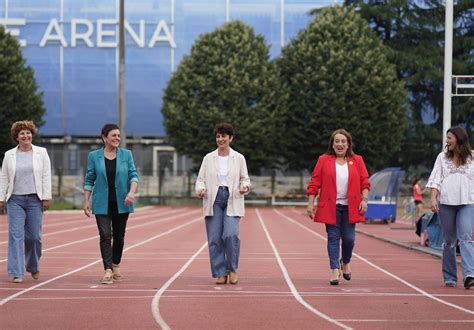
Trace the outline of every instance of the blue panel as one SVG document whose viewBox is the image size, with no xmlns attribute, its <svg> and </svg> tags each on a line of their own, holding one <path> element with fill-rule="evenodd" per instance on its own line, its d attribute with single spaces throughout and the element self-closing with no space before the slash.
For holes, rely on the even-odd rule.
<svg viewBox="0 0 474 330">
<path fill-rule="evenodd" d="M 117 0 L 90 0 L 72 1 L 68 1 L 64 1 L 64 20 L 69 21 L 74 18 L 78 18 L 94 20 L 99 19 L 117 19 Z"/>
<path fill-rule="evenodd" d="M 266 43 L 271 45 L 270 51 L 271 57 L 277 56 L 281 50 L 281 6 L 279 1 L 269 0 L 236 0 L 231 2 L 230 12 L 231 14 L 231 19 L 238 19 L 250 25 L 255 29 L 256 33 L 265 36 Z"/>
<path fill-rule="evenodd" d="M 8 0 L 8 18 L 23 18 L 27 19 L 29 23 L 36 22 L 44 22 L 58 15 L 60 10 L 60 0 L 43 0 L 39 1 L 35 0 Z M 6 1 L 2 1 L 3 5 Z"/>
<path fill-rule="evenodd" d="M 140 20 L 144 20 L 152 22 L 155 22 L 160 19 L 164 19 L 169 22 L 171 18 L 171 0 L 135 0 L 131 1 L 125 2 L 125 6 L 126 20 L 130 22 L 136 22 Z"/>
<path fill-rule="evenodd" d="M 35 78 L 39 87 L 39 91 L 43 91 L 43 100 L 46 111 L 44 119 L 46 123 L 39 132 L 43 135 L 62 135 L 66 132 L 61 117 L 60 94 L 59 47 L 40 47 L 29 42 L 29 46 L 22 49 L 22 53 L 27 60 L 27 64 L 33 68 L 35 73 Z"/>
<path fill-rule="evenodd" d="M 170 50 L 169 47 L 158 47 L 151 49 L 134 47 L 127 50 L 126 69 L 126 107 L 127 115 L 126 126 L 127 134 L 138 136 L 165 136 L 161 111 L 163 91 L 170 76 L 171 72 Z"/>
<path fill-rule="evenodd" d="M 175 40 L 177 45 L 176 52 L 176 61 L 178 62 L 184 55 L 189 55 L 191 47 L 195 43 L 195 39 L 200 35 L 204 33 L 211 32 L 219 26 L 225 23 L 226 14 L 225 9 L 225 1 L 219 0 L 183 0 L 179 1 L 176 1 L 176 23 Z"/>
<path fill-rule="evenodd" d="M 0 0 L 0 18 L 5 18 L 5 6 L 6 0 Z"/>
<path fill-rule="evenodd" d="M 297 35 L 299 31 L 305 28 L 312 20 L 314 16 L 308 15 L 310 10 L 330 5 L 334 1 L 316 0 L 285 0 L 285 45 L 293 38 Z"/>
</svg>

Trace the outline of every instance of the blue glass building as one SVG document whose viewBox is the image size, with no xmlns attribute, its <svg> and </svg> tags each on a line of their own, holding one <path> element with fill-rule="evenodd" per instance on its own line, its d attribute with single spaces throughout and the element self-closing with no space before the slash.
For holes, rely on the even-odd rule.
<svg viewBox="0 0 474 330">
<path fill-rule="evenodd" d="M 33 69 L 46 107 L 45 124 L 40 131 L 52 153 L 55 166 L 65 168 L 72 173 L 84 164 L 87 151 L 98 143 L 96 139 L 104 122 L 118 122 L 118 51 L 117 47 L 119 0 L 0 0 L 0 22 L 21 42 L 23 55 Z M 210 32 L 227 21 L 238 19 L 249 24 L 271 44 L 271 57 L 279 56 L 282 47 L 303 28 L 307 25 L 311 18 L 307 13 L 312 9 L 335 3 L 328 0 L 134 0 L 125 2 L 126 38 L 125 81 L 126 121 L 126 132 L 134 148 L 145 148 L 146 144 L 158 146 L 166 135 L 161 111 L 163 91 L 171 74 L 177 67 L 181 59 L 188 54 L 197 37 L 202 33 Z M 137 150 L 140 154 L 138 162 L 142 168 L 155 168 L 153 155 L 147 156 L 147 152 Z"/>
</svg>

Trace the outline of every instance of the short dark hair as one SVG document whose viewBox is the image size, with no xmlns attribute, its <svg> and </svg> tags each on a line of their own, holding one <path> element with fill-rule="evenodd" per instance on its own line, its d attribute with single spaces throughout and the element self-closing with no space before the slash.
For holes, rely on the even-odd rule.
<svg viewBox="0 0 474 330">
<path fill-rule="evenodd" d="M 117 129 L 120 130 L 118 126 L 119 125 L 117 125 L 113 123 L 107 123 L 102 127 L 101 134 L 101 139 L 103 136 L 107 137 L 110 131 Z"/>
<path fill-rule="evenodd" d="M 469 143 L 469 138 L 466 130 L 462 127 L 456 126 L 448 129 L 446 134 L 451 132 L 456 138 L 456 144 L 455 148 L 459 154 L 460 160 L 461 165 L 466 165 L 468 158 L 472 158 L 472 152 L 471 147 Z M 453 151 L 446 150 L 445 154 L 448 159 L 453 159 L 454 155 Z"/>
<path fill-rule="evenodd" d="M 346 130 L 341 128 L 334 131 L 331 135 L 329 142 L 328 149 L 326 153 L 326 154 L 331 155 L 335 155 L 335 152 L 333 148 L 334 139 L 336 134 L 341 134 L 345 136 L 347 140 L 348 146 L 345 157 L 349 157 L 354 155 L 354 154 L 352 146 L 353 146 L 351 134 Z"/>
<path fill-rule="evenodd" d="M 216 125 L 214 129 L 214 135 L 217 135 L 218 133 L 223 134 L 230 135 L 228 136 L 232 137 L 235 135 L 235 131 L 232 125 L 228 123 L 220 123 Z"/>
</svg>

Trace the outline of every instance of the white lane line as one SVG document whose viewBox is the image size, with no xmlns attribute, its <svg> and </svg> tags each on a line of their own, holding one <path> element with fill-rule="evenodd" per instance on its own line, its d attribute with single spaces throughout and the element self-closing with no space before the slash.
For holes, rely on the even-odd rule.
<svg viewBox="0 0 474 330">
<path fill-rule="evenodd" d="M 415 322 L 426 323 L 474 323 L 474 320 L 443 320 L 425 319 L 427 320 L 411 319 L 394 320 L 386 319 L 388 320 L 382 319 L 340 319 L 340 321 L 351 322 L 368 322 L 399 323 L 411 323 Z"/>
<path fill-rule="evenodd" d="M 291 279 L 287 270 L 272 239 L 266 226 L 264 223 L 262 218 L 258 209 L 256 209 L 256 214 L 270 244 L 283 274 L 286 282 L 296 300 L 305 307 L 313 313 L 329 322 L 334 324 L 344 329 L 351 329 L 350 327 L 336 320 L 321 312 L 306 302 L 299 293 Z"/>
<path fill-rule="evenodd" d="M 67 221 L 62 218 L 56 219 L 45 218 L 42 225 L 43 233 L 45 228 L 57 227 L 63 225 L 69 226 L 76 223 L 83 223 L 87 220 L 81 210 L 81 214 L 74 214 L 74 217 L 68 219 Z M 143 216 L 144 211 L 137 212 L 137 209 L 133 216 L 130 217 L 130 220 L 135 220 L 138 215 Z M 154 213 L 158 215 L 162 215 L 166 214 L 165 209 L 157 209 L 157 211 L 163 211 Z M 71 216 L 71 213 L 63 211 L 65 216 Z M 0 234 L 8 233 L 8 230 L 0 231 Z M 49 214 L 52 211 L 48 211 Z M 152 214 L 149 211 L 148 214 Z"/>
<path fill-rule="evenodd" d="M 378 266 L 361 256 L 355 253 L 353 253 L 354 256 L 376 269 L 393 278 L 402 283 L 426 297 L 448 306 L 454 308 L 472 315 L 474 315 L 474 311 L 446 301 L 439 298 L 404 280 L 398 276 Z M 299 226 L 305 230 L 322 239 L 327 241 L 326 237 L 325 237 L 303 225 L 298 222 L 292 218 L 285 215 L 279 211 L 275 209 L 272 210 L 289 221 Z"/>
<path fill-rule="evenodd" d="M 235 296 L 260 295 L 265 296 L 292 296 L 292 291 L 273 291 L 251 290 L 235 290 L 222 289 L 222 287 L 214 287 L 217 288 L 212 290 L 168 289 L 165 291 L 168 293 L 167 298 L 171 296 L 170 293 L 174 293 L 177 296 L 184 296 L 187 294 L 192 297 L 199 297 L 203 294 L 215 294 L 214 296 L 218 298 L 225 294 L 231 294 Z M 354 293 L 334 292 L 320 291 L 299 291 L 299 294 L 303 296 L 333 296 L 356 297 L 423 297 L 423 295 L 416 293 L 392 293 L 390 292 Z M 35 291 L 50 292 L 82 292 L 110 292 L 110 288 L 104 288 L 100 285 L 91 285 L 88 289 L 80 288 L 76 289 L 72 288 L 40 288 Z M 129 292 L 133 293 L 142 292 L 151 292 L 156 293 L 156 289 L 121 289 L 117 287 L 113 289 L 113 293 L 125 293 Z M 472 296 L 468 295 L 454 294 L 438 294 L 437 296 L 447 297 L 466 298 L 472 299 Z M 12 286 L 0 288 L 0 290 L 12 291 Z M 26 299 L 35 299 L 37 298 L 27 297 Z M 46 299 L 49 297 L 41 297 L 40 299 Z"/>
<path fill-rule="evenodd" d="M 152 221 L 137 225 L 133 226 L 127 226 L 127 231 L 133 229 L 139 228 L 145 226 L 158 223 L 165 222 L 176 219 L 177 216 L 185 216 L 198 212 L 202 212 L 200 211 L 196 210 L 184 213 L 167 217 L 162 219 Z M 80 240 L 75 241 L 56 246 L 51 247 L 46 249 L 43 249 L 42 252 L 45 252 L 53 250 L 72 245 L 92 240 L 97 238 L 98 236 L 99 235 L 94 235 L 94 236 Z M 4 259 L 0 259 L 0 263 L 6 262 L 8 259 L 6 258 Z M 179 211 L 176 211 L 172 213 L 175 213 Z M 163 215 L 165 214 L 161 214 L 159 215 Z"/>
<path fill-rule="evenodd" d="M 207 245 L 206 241 L 194 254 L 182 267 L 179 271 L 172 276 L 161 288 L 157 291 L 152 300 L 151 307 L 152 313 L 154 317 L 156 322 L 160 325 L 161 328 L 166 330 L 170 329 L 170 328 L 161 315 L 159 307 L 159 302 L 162 295 L 171 284 L 179 277 L 204 249 Z"/>
<path fill-rule="evenodd" d="M 57 280 L 75 273 L 94 265 L 98 263 L 102 262 L 102 258 L 97 260 L 77 269 L 55 277 L 28 288 L 27 288 L 5 298 L 0 301 L 0 306 L 2 306 L 8 302 L 19 296 L 43 286 Z M 139 243 L 130 246 L 126 248 L 123 252 L 125 252 L 139 246 L 143 245 L 156 239 L 169 234 L 173 232 L 183 228 L 198 221 L 202 221 L 202 217 L 200 217 L 195 219 L 173 228 L 165 232 L 161 233 Z"/>
<path fill-rule="evenodd" d="M 42 237 L 45 237 L 60 234 L 76 231 L 83 229 L 89 228 L 93 228 L 97 227 L 97 223 L 95 223 L 87 225 L 73 228 L 42 234 Z M 148 218 L 150 214 L 142 214 L 129 219 L 132 221 L 140 220 Z M 179 210 L 175 210 L 173 211 L 160 213 L 159 215 L 169 214 L 173 214 L 181 211 Z M 9 242 L 7 241 L 2 241 L 1 243 L 0 241 L 0 245 L 6 244 Z M 88 221 L 91 219 L 87 219 L 84 215 L 84 221 Z M 193 211 L 191 212 L 195 212 L 197 211 Z"/>
</svg>

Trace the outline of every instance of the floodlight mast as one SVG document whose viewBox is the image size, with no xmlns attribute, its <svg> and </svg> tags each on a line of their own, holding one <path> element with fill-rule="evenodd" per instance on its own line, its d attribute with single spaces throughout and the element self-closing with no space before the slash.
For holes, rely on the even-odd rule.
<svg viewBox="0 0 474 330">
<path fill-rule="evenodd" d="M 445 138 L 447 130 L 451 127 L 451 111 L 452 89 L 452 66 L 453 44 L 453 0 L 445 0 L 445 41 L 444 64 L 444 82 L 443 115 L 443 122 L 442 141 L 441 146 L 444 146 L 445 142 Z"/>
<path fill-rule="evenodd" d="M 126 119 L 125 98 L 125 47 L 124 24 L 124 0 L 120 0 L 119 11 L 119 22 L 118 61 L 118 117 L 119 121 L 118 125 L 120 129 L 121 139 L 120 146 L 125 148 L 127 143 L 126 138 L 125 123 Z"/>
</svg>

